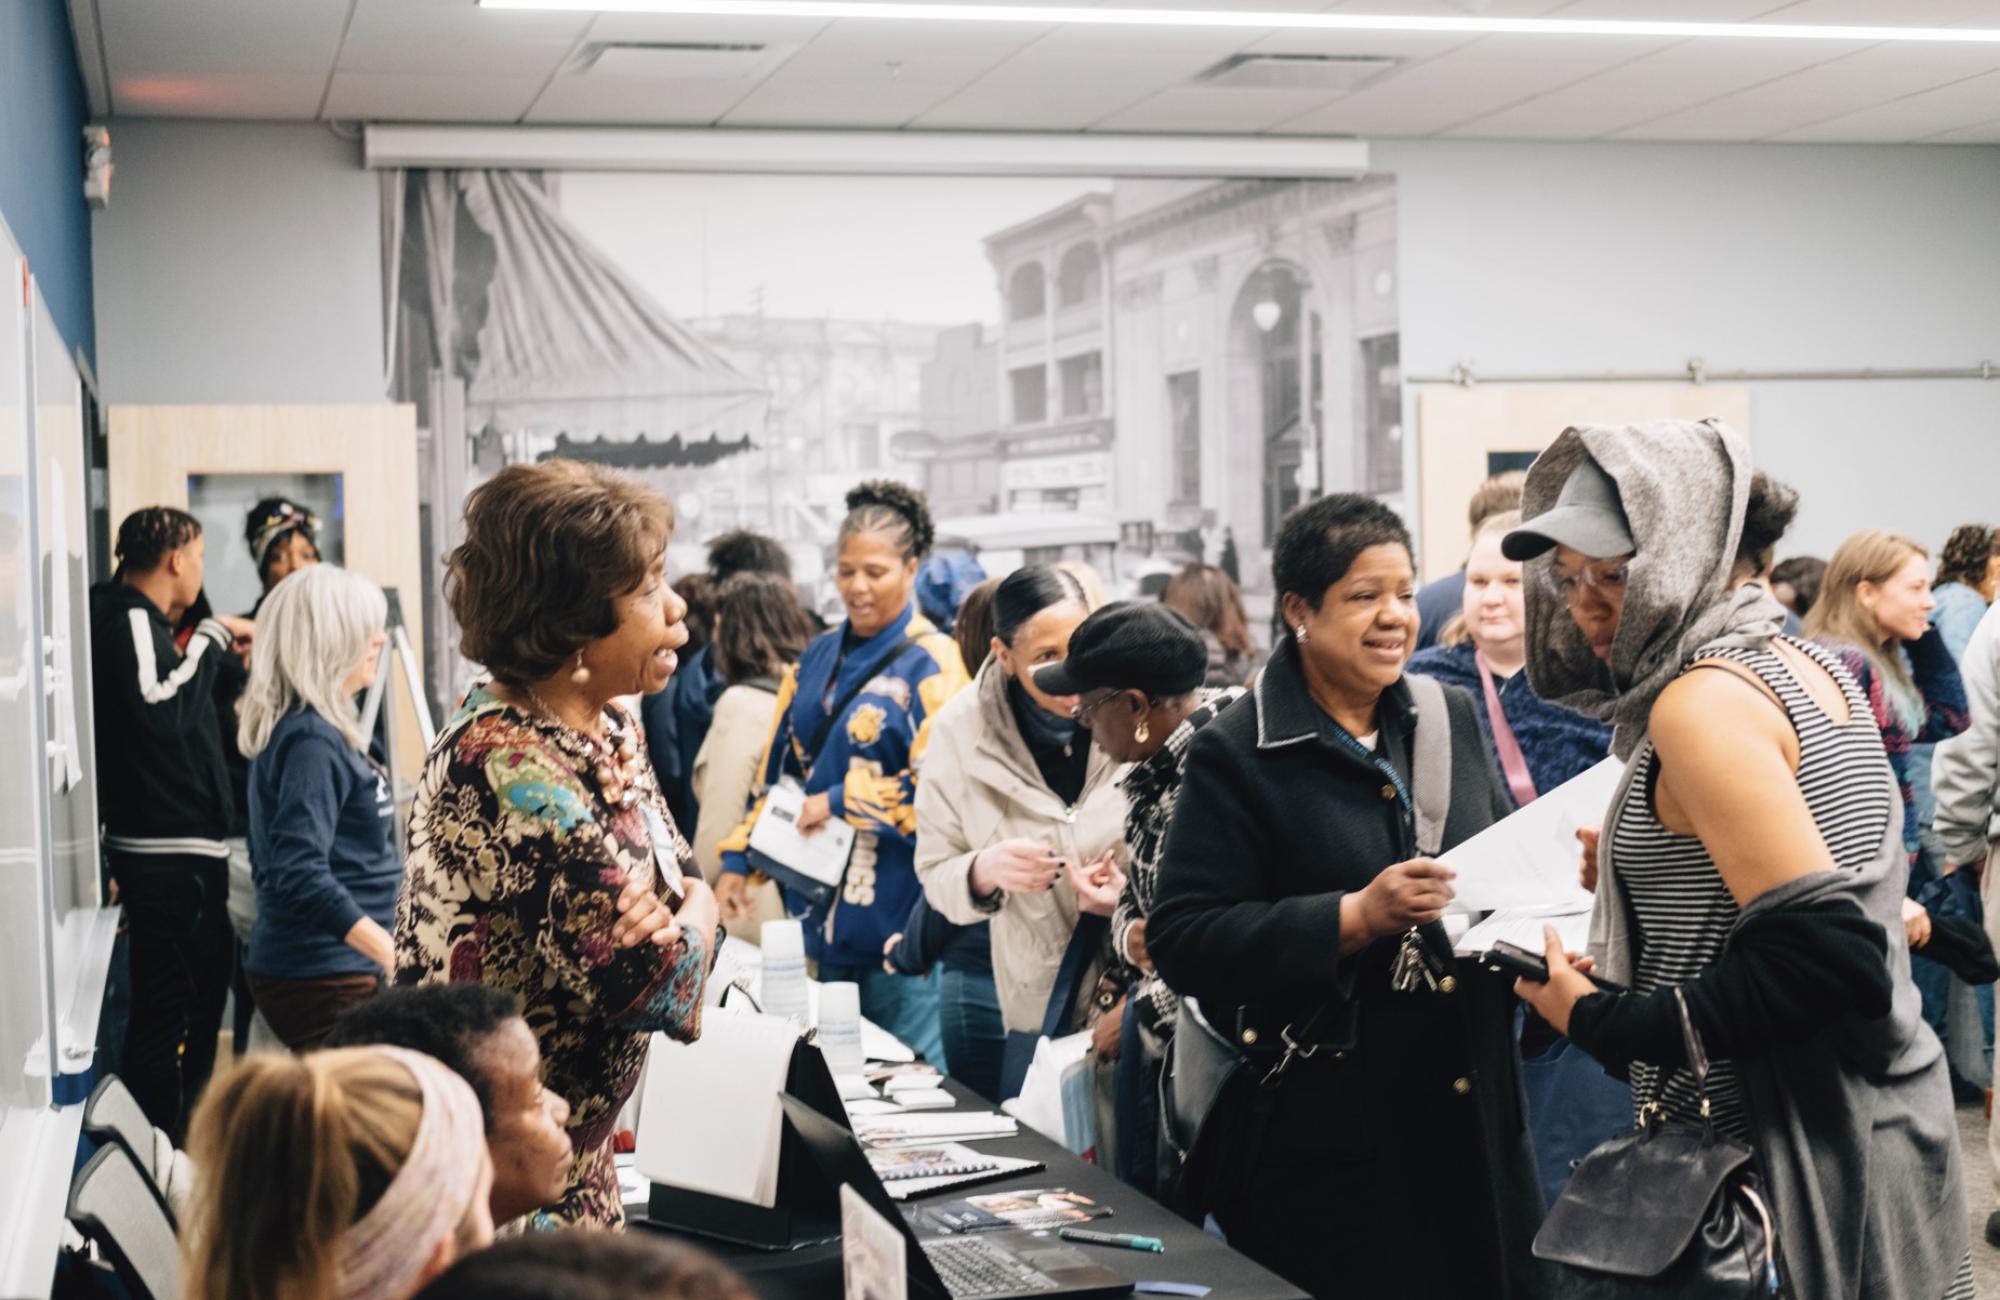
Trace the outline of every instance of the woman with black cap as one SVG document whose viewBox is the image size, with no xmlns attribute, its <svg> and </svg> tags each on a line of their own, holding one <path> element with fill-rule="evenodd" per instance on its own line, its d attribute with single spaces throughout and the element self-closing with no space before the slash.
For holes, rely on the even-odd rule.
<svg viewBox="0 0 2000 1300">
<path fill-rule="evenodd" d="M 1714 421 L 1570 429 L 1541 456 L 1527 478 L 1523 525 L 1507 538 L 1507 554 L 1529 562 L 1529 677 L 1542 697 L 1613 723 L 1613 751 L 1629 763 L 1600 837 L 1591 951 L 1597 973 L 1631 991 L 1603 993 L 1577 970 L 1548 931 L 1549 980 L 1516 985 L 1546 1020 L 1602 1062 L 1628 1065 L 1640 1114 L 1714 1125 L 1755 1150 L 1788 1295 L 1930 1300 L 1973 1294 L 1959 1152 L 1943 1050 L 1921 1020 L 1900 926 L 1906 872 L 1897 791 L 1867 699 L 1833 653 L 1781 633 L 1783 612 L 1741 556 L 1744 521 L 1774 485 L 1753 475 L 1743 439 Z M 1680 1003 L 1710 1059 L 1705 1095 L 1688 1070 Z"/>
<path fill-rule="evenodd" d="M 934 723 L 917 787 L 915 868 L 931 908 L 957 925 L 988 921 L 994 978 L 1007 1038 L 999 1088 L 1001 1100 L 1018 1095 L 1039 1036 L 1070 1033 L 1094 1013 L 1089 1001 L 1104 965 L 1106 927 L 1124 883 L 1117 861 L 1126 809 L 1116 784 L 1123 768 L 1077 733 L 1073 698 L 1047 694 L 1034 673 L 1065 658 L 1072 633 L 1090 612 L 1082 585 L 1061 568 L 1037 565 L 1016 570 L 995 588 L 993 654 L 968 690 L 943 708 Z"/>
<path fill-rule="evenodd" d="M 1076 720 L 1091 733 L 1093 743 L 1114 761 L 1134 765 L 1120 785 L 1129 803 L 1124 833 L 1129 852 L 1126 885 L 1112 919 L 1113 951 L 1125 968 L 1125 997 L 1098 1021 L 1095 1047 L 1101 1057 L 1116 1059 L 1117 1174 L 1149 1193 L 1156 1188 L 1157 1077 L 1180 1003 L 1155 970 L 1145 943 L 1146 921 L 1155 900 L 1160 852 L 1177 803 L 1188 745 L 1194 735 L 1247 693 L 1241 686 L 1203 687 L 1212 659 L 1207 639 L 1184 615 L 1158 602 L 1130 601 L 1111 604 L 1091 615 L 1072 634 L 1068 659 L 1039 671 L 1036 682 L 1046 694 L 1077 697 Z"/>
<path fill-rule="evenodd" d="M 1272 568 L 1287 631 L 1248 699 L 1193 735 L 1144 938 L 1165 982 L 1183 996 L 1163 1117 L 1179 1152 L 1200 1132 L 1184 1168 L 1184 1210 L 1213 1212 L 1233 1246 L 1315 1296 L 1484 1297 L 1500 1300 L 1546 1295 L 1529 1248 L 1542 1203 L 1523 1123 L 1510 991 L 1503 980 L 1456 958 L 1439 918 L 1453 897 L 1451 870 L 1432 859 L 1510 812 L 1469 694 L 1403 671 L 1419 633 L 1409 532 L 1395 512 L 1366 496 L 1335 494 L 1294 510 L 1279 532 Z M 1199 1075 L 1217 1078 L 1243 1060 L 1211 1107 L 1185 1082 Z"/>
</svg>

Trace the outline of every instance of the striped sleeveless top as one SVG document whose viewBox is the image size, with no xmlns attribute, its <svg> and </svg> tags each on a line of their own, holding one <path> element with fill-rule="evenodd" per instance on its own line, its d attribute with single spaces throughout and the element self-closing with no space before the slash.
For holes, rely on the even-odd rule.
<svg viewBox="0 0 2000 1300">
<path fill-rule="evenodd" d="M 1636 948 L 1633 992 L 1643 994 L 1692 981 L 1719 957 L 1740 911 L 1707 850 L 1697 837 L 1670 832 L 1658 819 L 1655 796 L 1660 760 L 1648 740 L 1633 758 L 1634 775 L 1627 796 L 1614 812 L 1610 861 L 1628 895 Z M 1706 662 L 1728 661 L 1746 667 L 1777 696 L 1799 738 L 1798 785 L 1837 869 L 1857 870 L 1875 858 L 1898 804 L 1898 793 L 1868 701 L 1835 656 L 1814 644 L 1786 636 L 1784 642 L 1812 659 L 1838 684 L 1850 716 L 1844 724 L 1828 716 L 1795 677 L 1788 663 L 1775 649 L 1714 648 L 1699 652 L 1683 672 Z M 1671 1119 L 1699 1120 L 1699 1099 L 1690 1073 L 1679 1069 L 1663 1080 L 1653 1065 L 1635 1062 L 1630 1073 L 1636 1107 L 1658 1099 Z M 1747 1142 L 1750 1130 L 1733 1061 L 1713 1060 L 1709 1077 L 1709 1097 L 1717 1129 Z"/>
</svg>

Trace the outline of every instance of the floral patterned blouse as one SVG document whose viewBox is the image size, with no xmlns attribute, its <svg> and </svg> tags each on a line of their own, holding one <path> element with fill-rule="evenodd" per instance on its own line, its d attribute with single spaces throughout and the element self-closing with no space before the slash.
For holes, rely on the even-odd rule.
<svg viewBox="0 0 2000 1300">
<path fill-rule="evenodd" d="M 649 764 L 635 782 L 641 797 L 628 807 L 612 807 L 600 793 L 587 743 L 571 729 L 517 709 L 478 687 L 466 699 L 428 756 L 411 815 L 406 876 L 396 915 L 396 983 L 477 982 L 514 993 L 541 1047 L 548 1086 L 568 1102 L 575 1159 L 563 1201 L 535 1217 L 537 1227 L 617 1226 L 624 1221 L 611 1144 L 617 1117 L 635 1087 L 653 1030 L 687 1042 L 699 1036 L 703 988 L 710 961 L 706 937 L 690 933 L 668 949 L 648 943 L 621 949 L 611 939 L 618 894 L 635 877 L 668 894 L 655 849 L 692 875 L 692 852 L 673 824 Z M 613 704 L 605 711 L 614 739 L 634 733 L 634 719 Z M 650 805 L 668 841 L 656 847 L 645 809 Z"/>
</svg>

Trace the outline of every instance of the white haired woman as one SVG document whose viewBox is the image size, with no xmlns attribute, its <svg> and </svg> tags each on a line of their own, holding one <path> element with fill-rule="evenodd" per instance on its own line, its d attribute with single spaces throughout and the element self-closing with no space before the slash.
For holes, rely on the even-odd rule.
<svg viewBox="0 0 2000 1300">
<path fill-rule="evenodd" d="M 273 587 L 258 612 L 258 652 L 239 709 L 239 747 L 249 759 L 249 834 L 258 908 L 245 963 L 256 1005 L 282 1041 L 295 1052 L 316 1049 L 342 1013 L 375 992 L 395 963 L 390 931 L 402 869 L 394 842 L 394 807 L 387 775 L 368 758 L 354 697 L 373 682 L 385 637 L 386 598 L 372 582 L 331 564 L 300 569 Z"/>
</svg>

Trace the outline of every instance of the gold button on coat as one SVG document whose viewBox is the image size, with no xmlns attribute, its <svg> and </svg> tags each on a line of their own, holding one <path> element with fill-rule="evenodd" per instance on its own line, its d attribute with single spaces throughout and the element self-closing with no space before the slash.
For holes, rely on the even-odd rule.
<svg viewBox="0 0 2000 1300">
<path fill-rule="evenodd" d="M 1242 1040 L 1245 1045 L 1255 1045 L 1258 1040 L 1258 1033 L 1253 1029 L 1245 1029 L 1242 1033 Z"/>
<path fill-rule="evenodd" d="M 1396 798 L 1396 791 L 1393 785 L 1389 784 L 1384 784 L 1381 788 L 1381 795 L 1386 800 L 1392 800 Z"/>
<path fill-rule="evenodd" d="M 1457 984 L 1455 976 L 1445 975 L 1439 980 L 1438 988 L 1441 993 L 1449 994 L 1455 991 Z"/>
<path fill-rule="evenodd" d="M 1452 1087 L 1455 1093 L 1462 1096 L 1469 1094 L 1472 1089 L 1472 1084 L 1470 1078 L 1461 1077 L 1453 1081 Z"/>
</svg>

